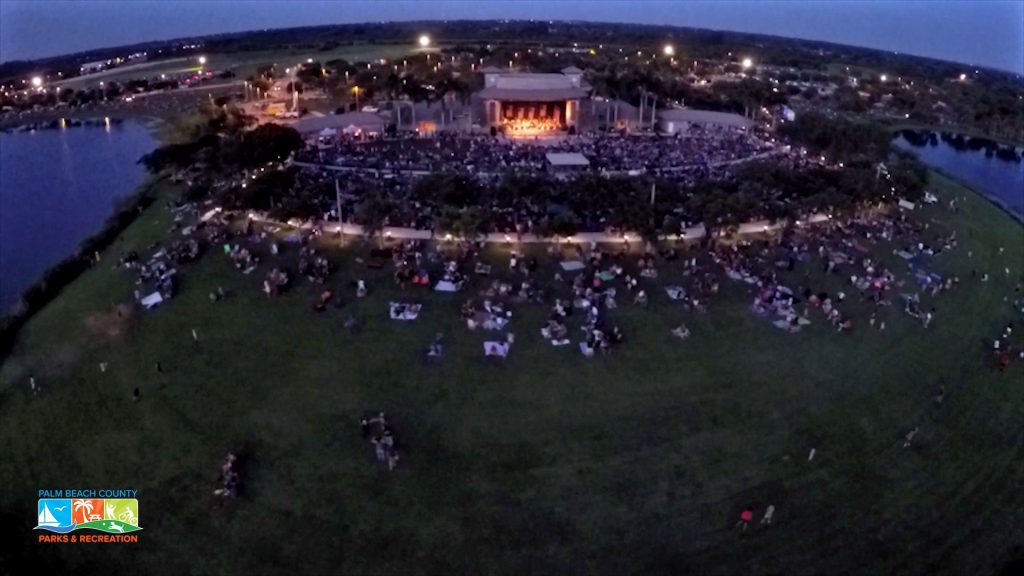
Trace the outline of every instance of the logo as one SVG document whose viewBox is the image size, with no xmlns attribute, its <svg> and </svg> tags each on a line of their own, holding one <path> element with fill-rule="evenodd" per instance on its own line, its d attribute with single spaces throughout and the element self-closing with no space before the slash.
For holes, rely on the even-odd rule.
<svg viewBox="0 0 1024 576">
<path fill-rule="evenodd" d="M 82 498 L 39 498 L 37 505 L 38 521 L 35 529 L 64 534 L 79 530 L 89 529 L 114 534 L 125 534 L 141 530 L 139 514 L 138 500 L 134 498 L 102 498 L 84 497 Z M 111 493 L 116 491 L 99 491 Z"/>
</svg>

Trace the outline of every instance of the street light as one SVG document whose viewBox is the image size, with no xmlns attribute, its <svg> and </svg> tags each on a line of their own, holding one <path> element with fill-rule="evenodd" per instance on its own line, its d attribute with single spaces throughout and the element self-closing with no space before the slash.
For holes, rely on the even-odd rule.
<svg viewBox="0 0 1024 576">
<path fill-rule="evenodd" d="M 663 49 L 663 51 L 664 55 L 669 56 L 674 56 L 675 52 L 674 53 L 674 48 L 671 44 L 666 44 Z"/>
<path fill-rule="evenodd" d="M 966 75 L 965 73 L 961 73 L 959 76 L 960 81 L 965 81 L 967 76 Z"/>
<path fill-rule="evenodd" d="M 41 87 L 42 83 L 42 78 L 38 76 L 35 76 L 31 78 L 31 85 L 36 88 L 37 88 Z"/>
<path fill-rule="evenodd" d="M 206 57 L 204 56 L 200 56 L 198 59 L 198 63 L 201 65 L 205 65 L 207 61 Z"/>
<path fill-rule="evenodd" d="M 743 59 L 741 64 L 743 69 L 748 69 L 752 67 L 753 66 L 753 62 L 751 58 L 748 57 Z"/>
<path fill-rule="evenodd" d="M 424 34 L 419 37 L 418 41 L 420 48 L 427 48 L 430 44 L 431 40 L 429 36 Z"/>
<path fill-rule="evenodd" d="M 887 80 L 887 75 L 885 74 L 881 74 L 880 77 L 880 81 L 882 82 L 886 82 Z"/>
</svg>

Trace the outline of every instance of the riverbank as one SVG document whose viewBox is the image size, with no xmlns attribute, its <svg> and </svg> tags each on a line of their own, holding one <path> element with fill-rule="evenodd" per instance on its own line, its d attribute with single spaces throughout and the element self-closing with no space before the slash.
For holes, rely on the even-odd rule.
<svg viewBox="0 0 1024 576">
<path fill-rule="evenodd" d="M 119 202 L 119 206 L 105 221 L 99 230 L 82 240 L 75 251 L 44 271 L 40 277 L 23 291 L 14 309 L 8 313 L 0 316 L 0 365 L 14 347 L 20 329 L 37 313 L 59 296 L 63 289 L 75 282 L 84 272 L 101 261 L 100 255 L 155 202 L 160 193 L 159 186 L 161 180 L 150 179 L 133 194 Z"/>
<path fill-rule="evenodd" d="M 923 131 L 958 134 L 970 138 L 978 138 L 990 140 L 1001 146 L 1012 146 L 1016 148 L 1024 148 L 1024 134 L 1016 139 L 989 134 L 970 128 L 906 122 L 901 122 L 894 124 L 885 124 L 885 126 L 894 135 L 904 130 Z"/>
<path fill-rule="evenodd" d="M 130 102 L 118 99 L 90 104 L 85 108 L 56 108 L 16 113 L 8 113 L 0 117 L 0 130 L 15 129 L 24 125 L 57 121 L 63 118 L 69 120 L 100 119 L 104 118 L 147 121 L 154 119 L 168 121 L 180 115 L 194 111 L 199 103 L 214 97 L 238 92 L 238 84 L 226 84 L 185 89 L 154 94 L 148 97 L 139 97 Z"/>
<path fill-rule="evenodd" d="M 990 193 L 972 186 L 964 180 L 953 175 L 940 168 L 929 166 L 929 170 L 933 173 L 932 178 L 937 176 L 953 182 L 962 187 L 969 190 L 980 197 L 986 200 L 999 209 L 1023 227 L 1024 225 L 1024 216 L 1014 210 L 1000 198 Z"/>
</svg>

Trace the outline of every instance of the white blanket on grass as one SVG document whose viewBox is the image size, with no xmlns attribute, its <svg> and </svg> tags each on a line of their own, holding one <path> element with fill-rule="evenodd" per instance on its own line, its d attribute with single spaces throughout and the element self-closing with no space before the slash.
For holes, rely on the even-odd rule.
<svg viewBox="0 0 1024 576">
<path fill-rule="evenodd" d="M 507 357 L 511 346 L 507 342 L 487 341 L 483 343 L 485 356 Z"/>
<path fill-rule="evenodd" d="M 422 307 L 420 304 L 407 304 L 394 302 L 390 302 L 390 316 L 392 320 L 410 321 L 416 319 Z"/>
</svg>

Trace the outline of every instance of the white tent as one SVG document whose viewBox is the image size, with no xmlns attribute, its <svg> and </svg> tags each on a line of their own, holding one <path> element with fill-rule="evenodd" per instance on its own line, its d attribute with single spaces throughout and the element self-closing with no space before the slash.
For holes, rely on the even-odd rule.
<svg viewBox="0 0 1024 576">
<path fill-rule="evenodd" d="M 332 137 L 337 136 L 337 130 L 332 128 L 327 127 L 320 131 L 318 135 L 321 137 Z"/>
<path fill-rule="evenodd" d="M 551 166 L 557 168 L 564 168 L 573 167 L 584 168 L 590 165 L 589 160 L 582 153 L 561 153 L 553 152 L 546 154 L 546 159 Z"/>
</svg>

